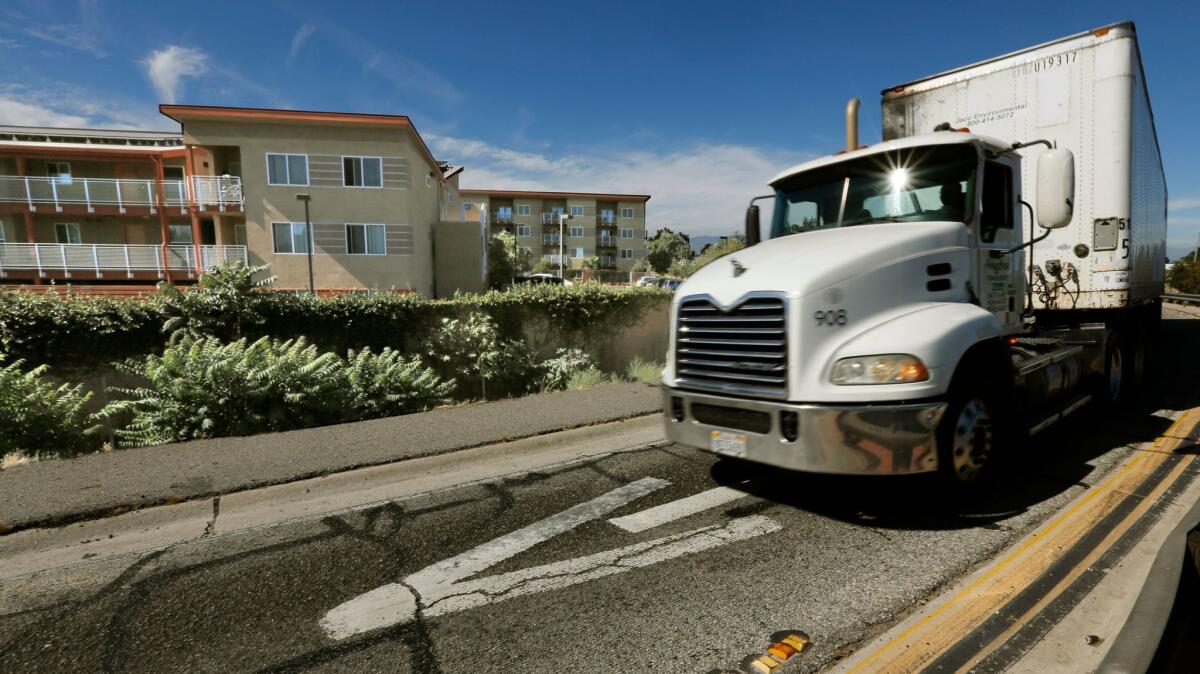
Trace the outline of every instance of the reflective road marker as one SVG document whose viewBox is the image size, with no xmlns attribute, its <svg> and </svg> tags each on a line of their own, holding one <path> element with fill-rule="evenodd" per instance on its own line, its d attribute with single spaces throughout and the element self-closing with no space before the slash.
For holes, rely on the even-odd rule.
<svg viewBox="0 0 1200 674">
<path fill-rule="evenodd" d="M 722 526 L 710 526 L 573 559 L 469 581 L 468 578 L 553 537 L 573 529 L 669 484 L 665 479 L 645 478 L 611 491 L 596 498 L 420 570 L 399 582 L 385 585 L 333 608 L 319 622 L 330 638 L 340 640 L 372 630 L 410 622 L 420 613 L 425 617 L 434 617 L 515 597 L 563 588 L 582 582 L 625 572 L 730 543 L 771 533 L 782 528 L 775 520 L 759 515 L 735 518 Z"/>
<path fill-rule="evenodd" d="M 633 514 L 608 520 L 612 524 L 631 533 L 638 533 L 661 525 L 747 496 L 744 492 L 728 487 L 718 487 L 681 499 L 664 504 Z"/>
</svg>

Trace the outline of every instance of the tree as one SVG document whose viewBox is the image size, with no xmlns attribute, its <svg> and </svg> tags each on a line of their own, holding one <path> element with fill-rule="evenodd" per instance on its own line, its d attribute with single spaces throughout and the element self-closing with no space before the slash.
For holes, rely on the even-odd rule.
<svg viewBox="0 0 1200 674">
<path fill-rule="evenodd" d="M 502 231 L 495 234 L 489 239 L 488 250 L 488 286 L 495 289 L 502 289 L 508 286 L 518 275 L 529 271 L 531 254 L 526 250 L 518 247 L 515 236 L 511 233 L 506 231 Z"/>
<path fill-rule="evenodd" d="M 694 256 L 689 238 L 684 234 L 674 232 L 668 228 L 662 228 L 647 242 L 647 259 L 651 267 L 658 273 L 666 273 L 676 260 L 690 261 Z"/>
<path fill-rule="evenodd" d="M 1168 286 L 1178 292 L 1187 293 L 1200 293 L 1200 265 L 1191 261 L 1191 253 L 1186 260 L 1182 258 L 1176 262 L 1168 273 L 1166 281 Z"/>
<path fill-rule="evenodd" d="M 723 237 L 720 241 L 705 246 L 700 255 L 690 262 L 678 261 L 672 264 L 670 273 L 675 276 L 686 277 L 692 275 L 701 268 L 719 258 L 731 253 L 745 248 L 745 242 L 735 237 Z"/>
<path fill-rule="evenodd" d="M 600 261 L 599 257 L 594 256 L 585 259 L 582 261 L 581 266 L 584 269 L 598 269 L 600 265 Z"/>
<path fill-rule="evenodd" d="M 553 264 L 547 257 L 541 257 L 537 261 L 532 267 L 532 271 L 539 273 L 555 271 L 557 270 L 557 265 Z"/>
<path fill-rule="evenodd" d="M 631 268 L 631 272 L 647 272 L 651 270 L 650 265 L 646 258 L 639 258 L 635 262 Z"/>
</svg>

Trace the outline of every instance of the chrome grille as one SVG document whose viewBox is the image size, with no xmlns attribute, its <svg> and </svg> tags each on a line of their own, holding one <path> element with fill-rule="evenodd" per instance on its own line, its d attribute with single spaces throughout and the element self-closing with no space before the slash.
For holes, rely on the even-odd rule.
<svg viewBox="0 0 1200 674">
<path fill-rule="evenodd" d="M 685 298 L 679 305 L 677 321 L 676 364 L 677 384 L 681 387 L 733 392 L 770 397 L 786 396 L 787 346 L 784 298 L 777 296 L 751 296 L 729 310 L 724 310 L 706 297 Z"/>
</svg>

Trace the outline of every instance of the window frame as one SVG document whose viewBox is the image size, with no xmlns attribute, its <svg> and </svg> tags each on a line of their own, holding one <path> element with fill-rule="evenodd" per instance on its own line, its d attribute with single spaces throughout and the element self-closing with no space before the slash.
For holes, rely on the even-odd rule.
<svg viewBox="0 0 1200 674">
<path fill-rule="evenodd" d="M 621 254 L 620 259 L 635 259 L 635 254 L 634 256 L 635 251 L 631 249 L 621 249 L 620 254 Z"/>
<path fill-rule="evenodd" d="M 265 152 L 265 163 L 267 184 L 271 186 L 298 186 L 305 187 L 310 186 L 311 176 L 309 155 L 300 153 Z M 279 183 L 271 181 L 271 175 L 270 158 L 273 156 L 281 156 L 286 158 L 295 157 L 303 157 L 305 168 L 305 182 L 301 183 L 291 182 L 290 169 L 290 162 L 285 161 L 285 168 L 287 172 L 286 178 L 288 182 Z"/>
<path fill-rule="evenodd" d="M 190 225 L 182 224 L 168 224 L 168 245 L 192 245 L 194 242 L 192 235 L 193 233 Z M 172 229 L 184 228 L 187 232 L 187 241 L 178 241 L 171 236 Z"/>
<path fill-rule="evenodd" d="M 82 245 L 81 227 L 79 223 L 65 222 L 56 222 L 54 225 L 56 243 L 66 245 Z M 62 241 L 59 234 L 61 226 L 67 234 L 67 241 Z M 71 232 L 74 232 L 76 241 L 71 241 Z"/>
<path fill-rule="evenodd" d="M 515 206 L 517 208 L 516 215 L 521 216 L 528 216 L 532 214 L 532 206 L 529 204 L 519 204 Z"/>
<path fill-rule="evenodd" d="M 581 238 L 585 236 L 584 227 L 581 225 L 572 225 L 568 227 L 568 232 L 567 236 L 570 237 Z"/>
<path fill-rule="evenodd" d="M 620 207 L 620 219 L 636 219 L 636 209 L 632 207 Z"/>
<path fill-rule="evenodd" d="M 359 256 L 387 256 L 386 225 L 382 223 L 345 223 L 345 254 Z M 370 252 L 370 239 L 367 234 L 370 227 L 377 227 L 382 228 L 383 234 L 383 252 Z M 361 227 L 363 231 L 364 252 L 351 252 L 350 247 L 350 234 L 351 228 Z"/>
<path fill-rule="evenodd" d="M 71 168 L 71 163 L 66 161 L 60 161 L 53 160 L 45 162 L 47 177 L 59 178 L 65 175 L 69 181 L 72 175 Z M 53 166 L 65 166 L 67 170 L 52 173 L 50 169 Z"/>
<path fill-rule="evenodd" d="M 584 247 L 572 247 L 568 256 L 572 259 L 585 259 L 585 251 Z M 578 255 L 574 254 L 578 251 Z"/>
<path fill-rule="evenodd" d="M 518 224 L 516 227 L 516 235 L 519 237 L 532 237 L 532 226 L 525 224 Z"/>
<path fill-rule="evenodd" d="M 978 226 L 980 242 L 984 244 L 995 244 L 997 236 L 1001 231 L 1012 231 L 1016 229 L 1017 214 L 1013 190 L 1014 167 L 1005 162 L 993 160 L 985 160 L 981 172 L 983 186 L 979 189 L 980 199 Z M 1003 212 L 999 218 L 1003 223 L 990 230 L 985 226 L 991 224 L 988 209 L 988 197 L 993 180 L 1003 183 L 1003 200 L 996 203 L 1003 203 Z M 989 169 L 998 172 L 999 176 L 993 175 Z"/>
<path fill-rule="evenodd" d="M 308 255 L 308 250 L 296 252 L 294 247 L 297 226 L 305 228 L 307 224 L 303 222 L 285 221 L 271 221 L 272 246 L 273 254 L 278 255 Z M 289 241 L 292 247 L 292 251 L 279 251 L 277 248 L 277 240 L 275 234 L 276 225 L 289 225 Z M 314 240 L 310 233 L 305 239 L 306 246 L 310 245 Z"/>
<path fill-rule="evenodd" d="M 383 175 L 382 156 L 360 155 L 341 155 L 341 164 L 343 176 L 343 187 L 353 188 L 382 189 L 384 180 Z M 346 173 L 345 166 L 347 159 L 358 160 L 358 170 L 360 177 L 365 175 L 364 164 L 364 160 L 369 159 L 379 160 L 379 185 L 355 185 L 347 184 L 348 177 Z"/>
<path fill-rule="evenodd" d="M 635 232 L 634 228 L 621 228 L 620 233 L 620 238 L 622 239 L 631 240 L 635 238 Z"/>
<path fill-rule="evenodd" d="M 572 217 L 583 217 L 585 213 L 585 207 L 580 205 L 570 205 L 568 212 Z"/>
</svg>

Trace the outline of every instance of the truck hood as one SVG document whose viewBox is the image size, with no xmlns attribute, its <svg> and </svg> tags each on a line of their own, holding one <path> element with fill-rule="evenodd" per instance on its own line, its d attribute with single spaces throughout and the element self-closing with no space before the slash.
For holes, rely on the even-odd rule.
<svg viewBox="0 0 1200 674">
<path fill-rule="evenodd" d="M 773 239 L 722 257 L 702 268 L 677 289 L 677 297 L 695 294 L 708 294 L 721 305 L 728 307 L 749 292 L 769 290 L 781 291 L 792 297 L 802 297 L 821 289 L 907 258 L 946 249 L 966 247 L 968 230 L 962 223 L 950 222 L 904 223 L 883 223 L 815 231 Z"/>
</svg>

